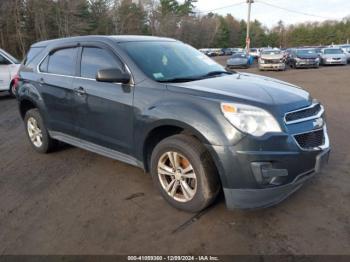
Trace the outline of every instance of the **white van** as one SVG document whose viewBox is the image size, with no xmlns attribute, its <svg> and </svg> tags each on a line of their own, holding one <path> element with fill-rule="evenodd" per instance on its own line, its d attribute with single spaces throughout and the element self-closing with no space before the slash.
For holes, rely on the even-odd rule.
<svg viewBox="0 0 350 262">
<path fill-rule="evenodd" d="M 15 83 L 16 79 L 15 78 L 17 74 L 18 70 L 20 66 L 20 62 L 15 58 L 6 52 L 2 49 L 0 49 L 0 92 L 4 91 L 8 91 L 13 96 L 15 96 Z"/>
</svg>

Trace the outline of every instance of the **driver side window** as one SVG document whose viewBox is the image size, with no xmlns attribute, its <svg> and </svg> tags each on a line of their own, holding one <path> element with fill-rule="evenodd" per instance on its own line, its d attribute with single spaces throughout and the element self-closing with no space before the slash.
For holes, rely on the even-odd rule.
<svg viewBox="0 0 350 262">
<path fill-rule="evenodd" d="M 95 47 L 84 47 L 82 51 L 81 64 L 81 71 L 80 73 L 81 77 L 92 79 L 95 79 L 98 71 L 102 69 L 106 69 L 117 68 L 124 72 L 123 65 L 121 61 L 117 57 L 106 50 L 101 48 Z"/>
</svg>

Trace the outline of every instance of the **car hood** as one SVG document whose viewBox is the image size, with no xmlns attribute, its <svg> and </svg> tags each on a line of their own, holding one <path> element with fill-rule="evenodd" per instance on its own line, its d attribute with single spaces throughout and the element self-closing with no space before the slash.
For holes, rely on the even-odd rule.
<svg viewBox="0 0 350 262">
<path fill-rule="evenodd" d="M 318 55 L 316 54 L 306 54 L 302 55 L 297 55 L 297 58 L 304 59 L 314 59 L 318 58 Z"/>
<path fill-rule="evenodd" d="M 211 98 L 221 99 L 224 101 L 243 103 L 259 106 L 275 113 L 275 114 L 282 115 L 286 112 L 310 105 L 312 101 L 309 93 L 294 85 L 272 78 L 246 73 L 236 73 L 236 74 L 217 77 L 184 83 L 176 83 L 167 85 L 167 88 L 171 91 L 184 92 L 193 95 L 209 96 Z"/>
<path fill-rule="evenodd" d="M 260 57 L 263 59 L 282 59 L 283 57 L 283 55 L 282 54 L 276 55 L 266 55 L 262 54 Z"/>
</svg>

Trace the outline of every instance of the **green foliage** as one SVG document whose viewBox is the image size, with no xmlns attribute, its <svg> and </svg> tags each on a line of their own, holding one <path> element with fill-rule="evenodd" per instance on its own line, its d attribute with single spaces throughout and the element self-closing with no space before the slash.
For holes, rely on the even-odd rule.
<svg viewBox="0 0 350 262">
<path fill-rule="evenodd" d="M 230 34 L 229 29 L 227 22 L 224 17 L 221 17 L 220 15 L 219 19 L 220 23 L 218 31 L 216 35 L 215 42 L 215 46 L 225 48 L 230 46 L 229 39 Z"/>
</svg>

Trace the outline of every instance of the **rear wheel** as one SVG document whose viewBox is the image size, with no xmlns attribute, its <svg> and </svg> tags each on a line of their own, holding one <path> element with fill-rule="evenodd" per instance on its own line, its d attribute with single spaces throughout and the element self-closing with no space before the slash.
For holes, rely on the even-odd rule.
<svg viewBox="0 0 350 262">
<path fill-rule="evenodd" d="M 43 119 L 38 109 L 32 109 L 26 112 L 24 120 L 26 128 L 26 132 L 30 142 L 33 147 L 37 152 L 42 153 L 47 153 L 51 151 L 56 147 L 57 141 L 53 139 L 50 137 L 47 129 L 44 124 Z"/>
<path fill-rule="evenodd" d="M 12 82 L 10 86 L 9 92 L 11 96 L 12 97 L 16 97 L 16 91 L 15 86 Z"/>
<path fill-rule="evenodd" d="M 180 134 L 169 137 L 160 142 L 155 148 L 152 153 L 151 162 L 151 172 L 153 180 L 156 186 L 160 191 L 162 195 L 170 204 L 179 209 L 191 212 L 197 212 L 205 208 L 214 201 L 220 189 L 218 175 L 214 164 L 206 148 L 196 139 L 190 136 Z"/>
</svg>

